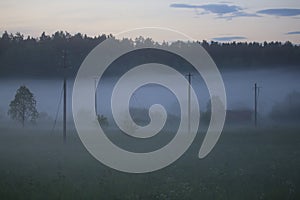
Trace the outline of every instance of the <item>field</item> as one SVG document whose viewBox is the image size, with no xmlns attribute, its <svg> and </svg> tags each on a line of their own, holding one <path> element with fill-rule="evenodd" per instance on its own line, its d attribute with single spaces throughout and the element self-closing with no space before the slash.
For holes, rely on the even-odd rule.
<svg viewBox="0 0 300 200">
<path fill-rule="evenodd" d="M 299 128 L 226 128 L 214 149 L 206 158 L 201 160 L 196 157 L 203 137 L 203 133 L 199 134 L 190 148 L 181 158 L 171 165 L 161 170 L 152 173 L 142 174 L 129 174 L 116 171 L 103 165 L 92 157 L 82 145 L 75 131 L 69 131 L 67 144 L 63 145 L 61 133 L 48 131 L 36 128 L 5 128 L 3 125 L 0 129 L 0 199 L 73 199 L 125 199 L 216 199 L 244 200 L 263 199 L 300 199 L 300 135 Z"/>
</svg>

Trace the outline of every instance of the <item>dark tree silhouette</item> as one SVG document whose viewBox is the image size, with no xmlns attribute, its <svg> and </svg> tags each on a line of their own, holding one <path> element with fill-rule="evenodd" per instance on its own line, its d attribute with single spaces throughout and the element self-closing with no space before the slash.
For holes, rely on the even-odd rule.
<svg viewBox="0 0 300 200">
<path fill-rule="evenodd" d="M 98 121 L 101 126 L 106 127 L 109 125 L 107 118 L 103 115 L 98 115 Z"/>
<path fill-rule="evenodd" d="M 235 42 L 225 43 L 202 41 L 186 42 L 178 41 L 170 43 L 164 41 L 161 45 L 150 38 L 139 37 L 135 39 L 131 39 L 125 38 L 121 40 L 117 40 L 111 35 L 102 35 L 91 37 L 78 33 L 72 36 L 69 32 L 58 31 L 51 35 L 47 35 L 44 31 L 39 38 L 25 37 L 20 33 L 12 34 L 5 31 L 0 38 L 0 78 L 17 77 L 36 77 L 61 78 L 62 74 L 60 70 L 63 64 L 61 59 L 63 50 L 68 52 L 68 61 L 67 65 L 71 67 L 67 75 L 74 78 L 83 60 L 94 47 L 108 38 L 113 39 L 122 46 L 131 46 L 142 47 L 145 45 L 156 47 L 161 46 L 171 46 L 175 48 L 186 48 L 199 43 L 204 47 L 214 60 L 220 69 L 228 69 L 241 70 L 282 68 L 289 69 L 299 69 L 300 63 L 300 46 L 287 41 L 283 43 L 278 41 L 261 43 L 255 42 Z"/>
<path fill-rule="evenodd" d="M 38 112 L 36 108 L 36 101 L 33 94 L 30 91 L 26 86 L 21 86 L 17 91 L 14 100 L 11 101 L 9 107 L 10 105 L 10 108 L 8 112 L 8 114 L 11 118 L 20 122 L 21 122 L 23 127 L 24 127 L 25 123 L 27 120 L 34 123 L 38 117 Z"/>
</svg>

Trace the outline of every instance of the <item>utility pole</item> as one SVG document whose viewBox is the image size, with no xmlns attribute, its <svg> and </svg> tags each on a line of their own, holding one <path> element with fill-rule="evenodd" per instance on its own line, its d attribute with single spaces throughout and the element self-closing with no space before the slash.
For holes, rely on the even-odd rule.
<svg viewBox="0 0 300 200">
<path fill-rule="evenodd" d="M 190 133 L 190 124 L 191 118 L 190 120 L 191 116 L 190 114 L 191 110 L 191 77 L 192 77 L 191 73 L 188 73 L 188 83 L 189 81 L 188 90 L 188 133 Z"/>
<path fill-rule="evenodd" d="M 257 83 L 255 83 L 254 86 L 254 123 L 256 128 L 257 126 L 257 112 L 258 100 L 259 88 L 261 88 L 257 86 Z"/>
<path fill-rule="evenodd" d="M 95 107 L 96 119 L 98 119 L 97 110 L 97 81 L 98 77 L 94 77 L 95 91 Z"/>
<path fill-rule="evenodd" d="M 64 73 L 63 90 L 63 142 L 65 145 L 66 141 L 66 116 L 67 112 L 66 107 L 67 102 L 66 101 L 67 96 L 66 92 L 67 94 L 66 72 L 66 53 L 67 52 L 63 51 L 63 63 Z"/>
</svg>

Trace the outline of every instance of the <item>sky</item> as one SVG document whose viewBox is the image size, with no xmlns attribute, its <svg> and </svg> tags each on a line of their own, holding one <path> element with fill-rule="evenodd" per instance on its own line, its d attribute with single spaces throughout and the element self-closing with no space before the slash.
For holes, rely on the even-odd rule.
<svg viewBox="0 0 300 200">
<path fill-rule="evenodd" d="M 41 0 L 0 0 L 0 31 L 2 34 L 5 30 L 12 33 L 20 32 L 26 36 L 30 35 L 38 38 L 44 30 L 47 34 L 52 34 L 56 31 L 61 30 L 74 34 L 79 32 L 92 36 L 98 35 L 103 33 L 107 34 L 111 33 L 116 34 L 125 30 L 143 27 L 162 27 L 177 30 L 184 33 L 197 40 L 211 40 L 223 42 L 234 41 L 290 41 L 296 44 L 300 44 L 300 0 L 240 0 L 236 1 L 192 0 L 108 0 L 53 0 L 49 1 Z"/>
</svg>

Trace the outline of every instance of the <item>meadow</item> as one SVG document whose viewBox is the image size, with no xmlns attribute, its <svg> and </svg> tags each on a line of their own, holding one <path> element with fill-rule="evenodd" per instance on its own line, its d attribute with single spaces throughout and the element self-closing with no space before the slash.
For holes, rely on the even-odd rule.
<svg viewBox="0 0 300 200">
<path fill-rule="evenodd" d="M 204 159 L 197 159 L 198 152 L 204 135 L 201 131 L 187 152 L 178 160 L 169 166 L 156 172 L 141 174 L 130 174 L 121 172 L 108 168 L 92 157 L 84 147 L 79 139 L 75 130 L 69 130 L 66 145 L 62 141 L 62 134 L 59 130 L 54 132 L 36 127 L 18 128 L 1 125 L 0 130 L 0 199 L 6 200 L 13 199 L 31 200 L 38 199 L 112 199 L 116 200 L 159 199 L 215 199 L 238 200 L 268 199 L 272 200 L 281 199 L 300 199 L 300 128 L 282 127 L 273 127 L 257 128 L 245 127 L 225 128 L 218 143 L 210 154 Z"/>
</svg>

